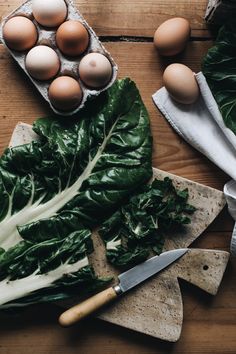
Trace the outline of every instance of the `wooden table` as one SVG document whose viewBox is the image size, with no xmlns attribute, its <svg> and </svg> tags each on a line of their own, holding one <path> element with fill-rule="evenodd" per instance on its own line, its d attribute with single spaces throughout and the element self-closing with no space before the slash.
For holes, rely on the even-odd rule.
<svg viewBox="0 0 236 354">
<path fill-rule="evenodd" d="M 229 177 L 220 170 L 176 135 L 154 106 L 150 95 L 160 88 L 163 69 L 170 61 L 159 58 L 152 44 L 153 33 L 160 23 L 172 16 L 183 16 L 190 20 L 192 28 L 192 36 L 185 52 L 178 59 L 196 71 L 200 70 L 201 59 L 212 43 L 211 36 L 205 25 L 203 18 L 207 0 L 112 0 L 78 0 L 77 4 L 89 23 L 100 36 L 118 64 L 120 77 L 128 76 L 135 80 L 150 114 L 154 139 L 153 166 L 216 188 L 221 189 Z M 57 323 L 57 318 L 61 310 L 54 305 L 42 305 L 29 308 L 16 315 L 0 315 L 0 354 L 72 354 L 76 353 L 85 354 L 150 354 L 154 353 L 189 354 L 236 354 L 236 266 L 231 262 L 228 267 L 218 294 L 213 298 L 188 284 L 182 283 L 184 306 L 184 321 L 182 335 L 179 341 L 175 344 L 166 343 L 95 319 L 90 319 L 70 329 L 61 329 Z M 19 121 L 31 123 L 35 118 L 51 114 L 48 106 L 19 69 L 4 48 L 0 46 L 0 146 L 1 152 L 6 147 L 15 124 Z M 228 250 L 233 224 L 225 209 L 216 220 L 193 246 Z M 6 14 L 20 4 L 21 0 L 0 0 L 0 15 Z"/>
</svg>

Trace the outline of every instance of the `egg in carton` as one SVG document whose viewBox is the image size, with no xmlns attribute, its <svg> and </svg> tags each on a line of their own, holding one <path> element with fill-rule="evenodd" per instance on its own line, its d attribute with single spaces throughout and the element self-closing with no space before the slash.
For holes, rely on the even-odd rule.
<svg viewBox="0 0 236 354">
<path fill-rule="evenodd" d="M 87 48 L 80 56 L 68 56 L 64 55 L 57 45 L 56 40 L 56 32 L 59 26 L 53 27 L 45 27 L 37 21 L 33 15 L 32 4 L 34 0 L 28 0 L 23 4 L 3 19 L 1 24 L 0 33 L 1 42 L 6 46 L 12 56 L 24 71 L 44 98 L 49 104 L 55 113 L 61 115 L 73 115 L 83 108 L 89 97 L 96 96 L 101 92 L 107 90 L 114 82 L 116 80 L 118 68 L 110 54 L 104 47 L 93 30 L 84 19 L 71 0 L 64 0 L 67 8 L 67 13 L 66 17 L 60 24 L 69 20 L 78 21 L 85 27 L 89 35 L 89 43 Z M 33 47 L 33 48 L 39 45 L 44 45 L 53 49 L 58 55 L 60 62 L 60 67 L 58 72 L 52 79 L 43 81 L 36 79 L 31 75 L 29 73 L 26 67 L 26 57 L 29 51 L 29 50 L 20 51 L 11 49 L 4 39 L 3 29 L 7 21 L 16 16 L 23 16 L 31 20 L 34 24 L 37 30 L 38 34 L 37 40 Z M 111 75 L 108 82 L 102 87 L 96 88 L 92 88 L 88 86 L 82 81 L 78 72 L 79 65 L 82 59 L 89 53 L 99 53 L 104 55 L 109 61 L 111 65 Z M 76 79 L 79 84 L 82 91 L 82 98 L 79 104 L 76 108 L 69 110 L 62 110 L 55 107 L 52 103 L 49 97 L 49 87 L 54 79 L 63 76 L 68 76 Z"/>
</svg>

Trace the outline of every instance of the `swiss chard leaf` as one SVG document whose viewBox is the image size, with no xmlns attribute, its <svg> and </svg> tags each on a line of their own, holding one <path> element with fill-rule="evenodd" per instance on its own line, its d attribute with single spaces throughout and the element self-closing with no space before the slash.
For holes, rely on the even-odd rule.
<svg viewBox="0 0 236 354">
<path fill-rule="evenodd" d="M 236 22 L 233 20 L 227 22 L 220 30 L 214 46 L 210 48 L 206 56 L 204 57 L 202 65 L 202 70 L 207 80 L 209 86 L 218 105 L 226 126 L 236 134 Z"/>
<path fill-rule="evenodd" d="M 166 234 L 172 230 L 180 227 L 191 222 L 191 219 L 185 214 L 191 214 L 196 210 L 195 207 L 187 203 L 188 197 L 188 190 L 177 190 L 173 185 L 171 179 L 165 177 L 164 181 L 155 179 L 151 185 L 145 185 L 139 192 L 131 197 L 127 204 L 124 205 L 107 220 L 102 225 L 99 230 L 100 235 L 106 244 L 107 258 L 113 265 L 120 267 L 129 267 L 140 262 L 145 260 L 153 252 L 157 254 L 161 254 Z"/>
<path fill-rule="evenodd" d="M 45 299 L 49 301 L 66 298 L 73 295 L 76 291 L 79 296 L 80 286 L 84 287 L 83 294 L 90 290 L 98 285 L 104 284 L 106 280 L 98 279 L 89 265 L 87 254 L 91 253 L 93 249 L 90 230 L 82 228 L 66 236 L 62 239 L 55 238 L 38 243 L 34 243 L 30 241 L 22 241 L 5 252 L 0 255 L 0 287 L 1 291 L 0 296 L 0 302 L 1 308 L 5 308 L 12 307 L 16 303 L 20 306 L 28 303 L 41 302 Z M 39 298 L 41 293 L 44 298 Z M 85 289 L 87 285 L 90 289 Z"/>
<path fill-rule="evenodd" d="M 58 300 L 72 295 L 78 290 L 78 286 L 84 285 L 86 291 L 104 282 L 98 279 L 89 265 L 87 255 L 93 251 L 89 231 L 113 212 L 137 188 L 148 180 L 152 174 L 151 160 L 152 152 L 152 141 L 148 115 L 135 84 L 129 78 L 116 82 L 107 92 L 102 94 L 80 113 L 78 119 L 73 120 L 53 118 L 38 119 L 34 124 L 34 129 L 40 140 L 6 150 L 0 160 L 0 305 L 11 306 L 41 301 Z"/>
<path fill-rule="evenodd" d="M 152 173 L 151 163 L 152 145 L 148 115 L 135 84 L 127 78 L 119 81 L 81 113 L 79 119 L 72 121 L 47 118 L 37 120 L 34 124 L 34 129 L 41 139 L 25 145 L 7 149 L 0 160 L 0 198 L 2 202 L 0 208 L 0 247 L 7 249 L 23 239 L 34 241 L 49 239 L 57 236 L 69 227 L 70 231 L 76 230 L 76 222 L 81 223 L 91 228 L 102 220 L 118 206 L 132 191 L 151 177 Z"/>
</svg>

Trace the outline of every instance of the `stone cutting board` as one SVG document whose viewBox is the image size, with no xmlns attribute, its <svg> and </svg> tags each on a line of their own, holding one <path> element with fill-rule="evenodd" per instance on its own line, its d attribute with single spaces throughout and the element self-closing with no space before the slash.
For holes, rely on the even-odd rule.
<svg viewBox="0 0 236 354">
<path fill-rule="evenodd" d="M 212 250 L 190 249 L 188 253 L 166 270 L 154 277 L 124 296 L 101 312 L 97 314 L 100 319 L 162 339 L 173 342 L 177 341 L 180 336 L 181 332 L 183 317 L 183 309 L 182 298 L 178 281 L 179 277 L 199 287 L 212 295 L 216 294 L 224 273 L 229 257 L 229 252 Z M 216 217 L 223 208 L 225 204 L 223 193 L 217 190 L 160 170 L 153 168 L 154 178 L 162 179 L 167 176 L 173 180 L 175 186 L 182 189 L 188 187 L 190 196 L 189 200 L 197 209 L 192 218 L 192 223 L 185 228 L 185 232 L 168 235 L 164 246 L 165 250 L 187 247 L 195 240 L 197 239 L 206 228 Z M 106 263 L 103 243 L 95 231 L 93 237 L 95 251 L 90 257 L 91 262 L 99 275 L 114 275 L 114 282 L 116 282 L 117 271 Z M 21 122 L 16 127 L 9 145 L 12 146 L 28 142 L 38 137 L 32 131 L 30 126 Z M 68 307 L 79 301 L 75 299 L 74 300 L 63 304 L 63 306 Z"/>
</svg>

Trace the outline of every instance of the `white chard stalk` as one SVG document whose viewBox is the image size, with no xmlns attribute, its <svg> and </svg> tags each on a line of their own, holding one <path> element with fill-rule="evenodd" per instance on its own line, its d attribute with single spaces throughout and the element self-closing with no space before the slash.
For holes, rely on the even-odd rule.
<svg viewBox="0 0 236 354">
<path fill-rule="evenodd" d="M 32 192 L 28 203 L 25 207 L 15 214 L 11 215 L 12 201 L 13 196 L 9 196 L 9 209 L 7 215 L 0 223 L 0 246 L 6 250 L 20 242 L 22 239 L 17 229 L 17 226 L 25 225 L 25 224 L 37 221 L 45 218 L 49 218 L 56 214 L 60 209 L 77 195 L 78 195 L 83 182 L 88 179 L 102 154 L 117 122 L 116 120 L 111 128 L 109 134 L 104 138 L 103 142 L 99 147 L 96 154 L 92 160 L 90 160 L 83 172 L 78 178 L 74 184 L 61 191 L 46 203 L 40 204 L 44 196 L 43 196 L 38 200 L 33 203 L 34 191 L 34 182 L 32 178 Z"/>
<path fill-rule="evenodd" d="M 39 270 L 38 269 L 30 275 L 24 278 L 14 280 L 10 280 L 7 278 L 0 282 L 0 306 L 6 304 L 3 308 L 7 308 L 7 303 L 15 299 L 19 298 L 24 297 L 39 289 L 46 288 L 52 286 L 55 281 L 60 279 L 65 275 L 75 272 L 89 264 L 88 258 L 86 257 L 72 264 L 65 263 L 61 265 L 55 269 L 44 274 L 37 274 Z"/>
</svg>

